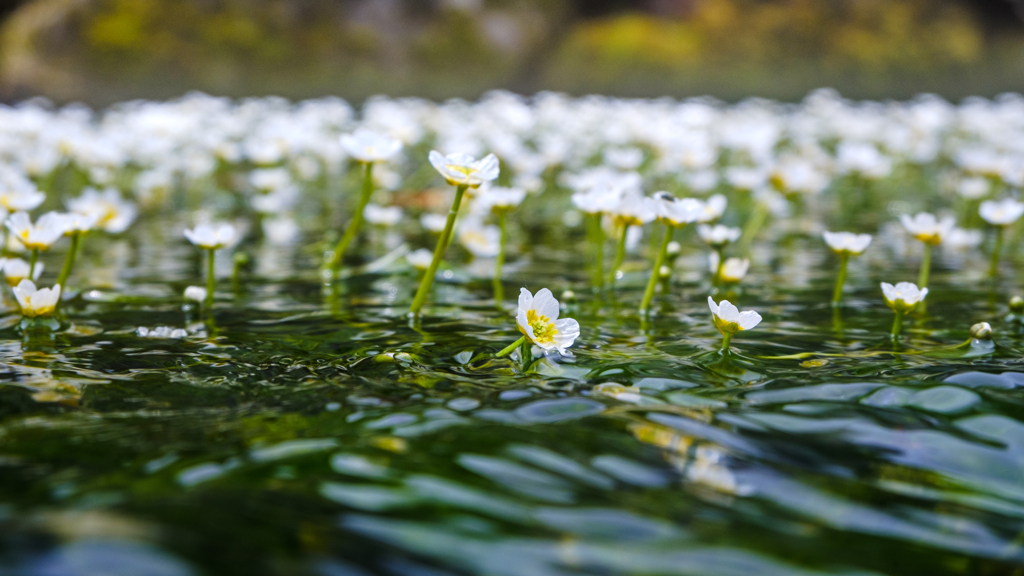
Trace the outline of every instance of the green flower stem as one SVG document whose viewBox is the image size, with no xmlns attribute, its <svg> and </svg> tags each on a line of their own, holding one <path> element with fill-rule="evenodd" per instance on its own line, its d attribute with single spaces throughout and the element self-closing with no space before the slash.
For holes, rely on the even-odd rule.
<svg viewBox="0 0 1024 576">
<path fill-rule="evenodd" d="M 626 246 L 626 241 L 630 224 L 622 224 L 620 234 L 618 240 L 616 253 L 609 277 L 609 284 L 614 284 L 615 282 L 617 273 L 624 262 Z"/>
<path fill-rule="evenodd" d="M 215 255 L 216 249 L 210 248 L 212 249 L 208 249 L 208 256 L 207 261 L 208 265 L 207 270 L 207 292 L 205 305 L 208 309 L 212 308 L 216 281 L 215 274 Z"/>
<path fill-rule="evenodd" d="M 81 234 L 76 232 L 70 236 L 70 246 L 66 255 L 63 266 L 56 283 L 62 287 L 62 292 L 66 291 L 66 284 L 74 265 L 80 242 Z"/>
<path fill-rule="evenodd" d="M 502 270 L 505 258 L 505 247 L 507 239 L 507 210 L 500 210 L 497 215 L 500 233 L 499 244 L 499 251 L 495 260 L 493 284 L 494 298 L 499 308 L 504 298 L 504 293 L 502 279 Z"/>
<path fill-rule="evenodd" d="M 359 203 L 350 223 L 335 248 L 334 253 L 329 265 L 332 270 L 337 271 L 341 269 L 344 256 L 359 230 L 362 224 L 364 217 L 364 210 L 373 192 L 373 180 L 372 176 L 373 166 L 373 162 L 366 162 L 365 167 L 364 184 Z"/>
<path fill-rule="evenodd" d="M 749 255 L 752 244 L 754 239 L 766 221 L 769 215 L 768 209 L 763 203 L 758 202 L 753 213 L 746 223 L 741 237 L 738 243 L 738 252 L 743 255 Z"/>
<path fill-rule="evenodd" d="M 723 332 L 722 351 L 724 353 L 728 353 L 730 348 L 731 339 L 733 338 L 734 334 L 729 332 Z"/>
<path fill-rule="evenodd" d="M 832 306 L 840 306 L 842 299 L 843 289 L 847 275 L 847 269 L 849 257 L 849 254 L 845 253 L 840 254 L 840 266 L 835 285 L 832 300 Z"/>
<path fill-rule="evenodd" d="M 664 263 L 670 242 L 671 242 L 675 227 L 670 224 L 666 224 L 666 228 L 659 251 L 655 260 L 642 302 L 640 308 L 640 313 L 643 314 L 649 312 L 651 302 L 653 298 L 661 267 Z"/>
<path fill-rule="evenodd" d="M 594 286 L 600 290 L 604 288 L 604 232 L 602 226 L 602 214 L 598 213 L 590 216 L 590 227 L 591 239 L 593 246 L 595 259 Z"/>
<path fill-rule="evenodd" d="M 30 265 L 28 279 L 34 281 L 35 279 L 34 274 L 39 254 L 39 249 L 32 249 L 30 257 Z"/>
<path fill-rule="evenodd" d="M 924 254 L 922 259 L 918 282 L 918 287 L 922 289 L 927 287 L 931 265 L 932 245 L 925 242 L 924 249 Z"/>
<path fill-rule="evenodd" d="M 893 325 L 891 334 L 893 339 L 895 340 L 899 338 L 902 330 L 903 320 L 903 313 L 899 311 L 895 311 L 895 317 Z"/>
<path fill-rule="evenodd" d="M 458 185 L 455 198 L 451 209 L 448 215 L 445 228 L 438 240 L 431 264 L 425 273 L 416 293 L 410 309 L 411 314 L 418 315 L 423 307 L 440 263 L 451 236 L 462 199 L 467 189 L 467 185 Z"/>
<path fill-rule="evenodd" d="M 996 236 L 990 263 L 989 274 L 990 278 L 996 278 L 998 274 L 999 260 L 1003 246 L 1004 240 L 1005 226 L 996 226 Z"/>
<path fill-rule="evenodd" d="M 520 352 L 522 359 L 522 368 L 523 372 L 527 371 L 533 363 L 532 352 L 532 343 L 524 337 L 521 340 Z"/>
<path fill-rule="evenodd" d="M 724 247 L 717 247 L 713 249 L 718 255 L 718 264 L 714 273 L 713 280 L 713 284 L 717 286 L 721 280 L 721 273 L 724 266 L 725 260 Z"/>
<path fill-rule="evenodd" d="M 495 354 L 495 357 L 501 358 L 510 354 L 518 347 L 524 344 L 527 337 L 523 336 L 507 347 Z"/>
</svg>

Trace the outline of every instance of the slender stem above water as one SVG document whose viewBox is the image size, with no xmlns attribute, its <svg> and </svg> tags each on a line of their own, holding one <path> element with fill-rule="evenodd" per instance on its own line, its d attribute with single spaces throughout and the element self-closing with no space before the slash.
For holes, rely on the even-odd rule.
<svg viewBox="0 0 1024 576">
<path fill-rule="evenodd" d="M 507 238 L 507 210 L 500 210 L 497 215 L 500 234 L 499 241 L 499 251 L 495 260 L 493 283 L 494 299 L 499 309 L 504 298 L 504 293 L 502 279 L 502 270 L 505 258 L 505 249 Z"/>
<path fill-rule="evenodd" d="M 62 292 L 66 292 L 67 287 L 66 285 L 73 267 L 75 261 L 79 246 L 81 235 L 80 233 L 73 233 L 70 237 L 70 245 L 63 266 L 56 283 L 62 287 Z"/>
<path fill-rule="evenodd" d="M 595 262 L 594 281 L 594 285 L 598 290 L 603 289 L 604 285 L 604 231 L 602 227 L 602 213 L 597 213 L 590 216 L 591 240 L 593 245 Z"/>
<path fill-rule="evenodd" d="M 744 256 L 748 256 L 754 239 L 766 221 L 769 214 L 768 208 L 762 203 L 758 201 L 753 213 L 746 223 L 740 239 L 737 245 L 738 253 Z"/>
<path fill-rule="evenodd" d="M 660 248 L 653 265 L 650 278 L 640 307 L 640 312 L 642 315 L 649 312 L 651 302 L 653 298 L 661 267 L 664 263 L 668 249 L 670 243 L 675 229 L 671 224 L 666 224 L 666 228 Z"/>
<path fill-rule="evenodd" d="M 507 347 L 495 354 L 496 357 L 500 358 L 512 353 L 516 348 L 520 346 L 525 342 L 526 338 L 525 335 L 517 340 Z"/>
<path fill-rule="evenodd" d="M 899 339 L 902 330 L 903 320 L 903 313 L 899 311 L 895 311 L 895 317 L 891 333 L 893 340 Z"/>
<path fill-rule="evenodd" d="M 39 253 L 39 249 L 32 249 L 30 255 L 29 273 L 28 278 L 33 281 L 35 280 L 35 270 L 38 259 Z"/>
<path fill-rule="evenodd" d="M 609 284 L 614 284 L 619 270 L 623 263 L 625 257 L 626 241 L 630 224 L 623 224 L 621 227 L 617 245 L 616 255 L 609 275 Z"/>
<path fill-rule="evenodd" d="M 216 249 L 208 249 L 208 257 L 207 261 L 208 265 L 207 270 L 207 291 L 205 305 L 207 309 L 211 309 L 213 304 L 216 280 L 215 275 L 215 257 Z"/>
<path fill-rule="evenodd" d="M 430 265 L 424 275 L 418 288 L 410 309 L 411 314 L 418 315 L 423 307 L 445 250 L 449 242 L 462 199 L 467 189 L 467 185 L 458 185 L 453 204 L 446 221 L 446 225 L 439 239 Z"/>
<path fill-rule="evenodd" d="M 722 351 L 724 353 L 728 353 L 730 348 L 731 339 L 733 338 L 734 334 L 729 332 L 723 332 Z"/>
<path fill-rule="evenodd" d="M 999 262 L 1000 257 L 1003 246 L 1005 230 L 1005 226 L 997 226 L 995 233 L 996 235 L 990 262 L 989 273 L 990 278 L 996 278 L 998 274 Z"/>
<path fill-rule="evenodd" d="M 840 306 L 842 299 L 843 289 L 847 275 L 847 270 L 849 255 L 845 252 L 840 255 L 840 266 L 835 285 L 832 300 L 832 306 Z"/>
<path fill-rule="evenodd" d="M 924 252 L 921 265 L 918 282 L 918 287 L 922 289 L 927 287 L 931 265 L 932 245 L 928 243 L 924 243 Z"/>
<path fill-rule="evenodd" d="M 357 208 L 351 220 L 342 237 L 338 242 L 329 265 L 332 270 L 337 271 L 341 269 L 344 257 L 349 247 L 356 236 L 363 222 L 365 207 L 369 201 L 373 191 L 373 180 L 372 176 L 373 166 L 372 162 L 365 163 L 364 182 L 362 191 Z"/>
</svg>

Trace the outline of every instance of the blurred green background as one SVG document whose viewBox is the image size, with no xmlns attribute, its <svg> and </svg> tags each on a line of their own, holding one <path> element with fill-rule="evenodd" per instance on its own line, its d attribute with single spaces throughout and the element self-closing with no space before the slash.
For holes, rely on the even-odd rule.
<svg viewBox="0 0 1024 576">
<path fill-rule="evenodd" d="M 931 91 L 955 100 L 971 94 L 989 95 L 1024 89 L 1024 3 L 1015 0 L 474 0 L 13 0 L 0 3 L 4 23 L 0 40 L 0 97 L 8 102 L 42 94 L 59 102 L 80 100 L 96 106 L 131 98 L 167 98 L 194 89 L 227 96 L 272 95 L 300 98 L 334 94 L 357 102 L 373 94 L 474 98 L 489 89 L 502 88 L 527 93 L 544 90 L 629 96 L 685 96 L 710 94 L 730 101 L 752 95 L 793 100 L 820 86 L 830 86 L 853 98 L 900 98 Z"/>
</svg>

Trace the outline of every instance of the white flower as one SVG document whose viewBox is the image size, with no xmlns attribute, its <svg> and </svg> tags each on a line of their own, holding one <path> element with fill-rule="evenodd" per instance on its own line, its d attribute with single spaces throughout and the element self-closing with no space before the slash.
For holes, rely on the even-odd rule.
<svg viewBox="0 0 1024 576">
<path fill-rule="evenodd" d="M 557 349 L 561 353 L 565 354 L 565 349 L 571 346 L 580 333 L 578 321 L 569 318 L 559 319 L 560 310 L 558 301 L 554 298 L 550 290 L 546 288 L 541 290 L 534 296 L 525 288 L 521 288 L 517 316 L 517 324 L 519 329 L 526 337 L 529 342 L 545 350 Z"/>
<path fill-rule="evenodd" d="M 609 211 L 611 215 L 619 225 L 639 226 L 653 221 L 658 216 L 658 206 L 662 201 L 638 195 L 629 194 L 621 197 L 616 206 Z"/>
<path fill-rule="evenodd" d="M 91 217 L 95 220 L 95 226 L 109 233 L 117 234 L 125 231 L 134 220 L 137 214 L 137 210 L 134 204 L 123 199 L 118 191 L 113 188 L 108 188 L 101 192 L 91 188 L 86 188 L 80 197 L 70 199 L 67 203 L 68 209 L 72 212 Z"/>
<path fill-rule="evenodd" d="M 944 242 L 945 248 L 956 250 L 966 250 L 974 248 L 980 245 L 983 240 L 983 233 L 979 230 L 968 230 L 957 227 L 950 231 Z"/>
<path fill-rule="evenodd" d="M 886 304 L 895 311 L 900 312 L 906 312 L 912 310 L 921 302 L 925 299 L 928 293 L 928 288 L 919 289 L 916 284 L 908 282 L 900 282 L 894 286 L 882 281 L 881 286 Z"/>
<path fill-rule="evenodd" d="M 712 247 L 720 248 L 736 240 L 740 237 L 742 231 L 738 228 L 733 228 L 722 225 L 709 226 L 704 223 L 697 227 L 698 233 L 702 240 Z"/>
<path fill-rule="evenodd" d="M 723 300 L 720 304 L 716 305 L 712 297 L 708 296 L 708 304 L 713 316 L 713 320 L 717 328 L 724 334 L 734 334 L 739 331 L 754 329 L 762 320 L 761 316 L 755 311 L 748 311 L 740 312 L 736 306 L 732 304 L 727 300 Z"/>
<path fill-rule="evenodd" d="M 952 230 L 955 226 L 955 218 L 948 216 L 938 219 L 933 214 L 922 212 L 912 217 L 905 214 L 901 215 L 900 220 L 905 229 L 918 240 L 933 245 L 939 245 L 943 240 Z"/>
<path fill-rule="evenodd" d="M 721 265 L 719 269 L 720 259 L 718 252 L 712 252 L 709 257 L 710 270 L 713 274 L 718 272 L 720 280 L 729 283 L 736 283 L 741 281 L 746 275 L 749 269 L 750 264 L 750 260 L 746 258 L 738 258 L 734 257 L 728 258 Z"/>
<path fill-rule="evenodd" d="M 207 297 L 207 291 L 205 288 L 198 286 L 188 286 L 184 292 L 184 297 L 186 300 L 190 300 L 201 303 L 205 301 Z"/>
<path fill-rule="evenodd" d="M 421 248 L 407 254 L 406 257 L 407 262 L 415 268 L 419 270 L 425 270 L 429 268 L 433 258 L 433 253 L 426 249 Z"/>
<path fill-rule="evenodd" d="M 340 141 L 342 147 L 348 155 L 363 163 L 386 161 L 395 156 L 402 148 L 401 141 L 365 128 L 359 128 L 354 133 L 341 136 Z"/>
<path fill-rule="evenodd" d="M 21 176 L 0 178 L 0 208 L 12 212 L 33 210 L 43 203 L 46 195 L 37 189 L 31 181 Z"/>
<path fill-rule="evenodd" d="M 2 259 L 3 272 L 8 285 L 13 286 L 17 286 L 23 279 L 28 279 L 30 268 L 30 264 L 26 261 L 20 258 L 4 258 Z M 43 269 L 43 262 L 37 262 L 31 280 L 38 280 L 42 273 Z"/>
<path fill-rule="evenodd" d="M 193 244 L 205 249 L 217 249 L 234 244 L 238 238 L 238 234 L 236 228 L 232 225 L 228 223 L 202 223 L 191 229 L 184 230 L 184 236 Z"/>
<path fill-rule="evenodd" d="M 461 244 L 476 257 L 483 258 L 494 258 L 500 251 L 500 231 L 497 226 L 486 226 L 477 221 L 467 219 L 459 228 L 458 237 Z"/>
<path fill-rule="evenodd" d="M 847 232 L 835 232 L 825 231 L 823 234 L 824 240 L 831 249 L 838 254 L 843 255 L 859 255 L 863 253 L 872 242 L 872 236 L 868 234 L 858 234 Z"/>
<path fill-rule="evenodd" d="M 991 183 L 987 178 L 980 176 L 964 177 L 956 183 L 955 188 L 956 192 L 962 197 L 969 200 L 979 199 L 987 195 L 991 189 Z"/>
<path fill-rule="evenodd" d="M 58 284 L 51 288 L 38 289 L 32 280 L 24 279 L 13 290 L 23 315 L 28 317 L 47 316 L 53 313 L 60 298 L 61 286 Z"/>
<path fill-rule="evenodd" d="M 430 151 L 429 160 L 432 165 L 446 180 L 452 186 L 467 186 L 471 188 L 477 188 L 486 182 L 492 181 L 498 177 L 500 168 L 499 161 L 493 153 L 479 160 L 467 154 L 459 153 L 444 155 L 437 151 Z"/>
<path fill-rule="evenodd" d="M 24 212 L 16 212 L 7 220 L 6 225 L 14 235 L 29 250 L 46 250 L 67 232 L 68 220 L 64 215 L 54 212 L 49 212 L 45 214 L 33 225 L 28 214 Z"/>
<path fill-rule="evenodd" d="M 518 206 L 522 203 L 526 196 L 526 190 L 518 188 L 509 188 L 493 186 L 489 186 L 481 189 L 476 198 L 478 210 L 496 212 L 509 210 Z"/>
<path fill-rule="evenodd" d="M 65 235 L 83 234 L 93 230 L 97 222 L 97 216 L 75 213 L 73 212 L 62 215 L 66 218 L 66 226 Z"/>
<path fill-rule="evenodd" d="M 385 207 L 376 204 L 370 203 L 364 207 L 364 217 L 367 222 L 373 225 L 388 226 L 394 226 L 402 219 L 402 212 L 401 208 L 395 206 Z"/>
<path fill-rule="evenodd" d="M 704 203 L 699 200 L 692 198 L 677 199 L 667 192 L 659 192 L 654 194 L 654 203 L 658 220 L 670 226 L 680 226 L 694 222 L 700 217 L 704 209 Z"/>
<path fill-rule="evenodd" d="M 721 194 L 715 194 L 705 201 L 700 215 L 697 220 L 699 223 L 709 223 L 721 218 L 727 206 L 727 200 L 725 196 Z"/>
<path fill-rule="evenodd" d="M 425 213 L 421 215 L 420 220 L 421 226 L 427 231 L 435 233 L 441 233 L 444 229 L 446 225 L 447 219 L 445 215 L 430 213 Z"/>
<path fill-rule="evenodd" d="M 1018 220 L 1024 213 L 1024 203 L 1019 202 L 1011 198 L 1007 198 L 1000 201 L 989 200 L 982 202 L 979 208 L 979 214 L 985 221 L 992 225 L 1003 226 L 1012 224 Z"/>
</svg>

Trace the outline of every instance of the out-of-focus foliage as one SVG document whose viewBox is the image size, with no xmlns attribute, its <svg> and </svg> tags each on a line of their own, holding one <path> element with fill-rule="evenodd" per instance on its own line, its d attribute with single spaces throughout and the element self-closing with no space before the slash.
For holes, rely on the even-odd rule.
<svg viewBox="0 0 1024 576">
<path fill-rule="evenodd" d="M 24 6 L 7 22 L 2 41 L 2 82 L 8 97 L 42 93 L 60 99 L 82 98 L 94 102 L 173 95 L 191 88 L 232 95 L 277 94 L 298 98 L 332 92 L 356 100 L 374 93 L 411 94 L 430 97 L 473 96 L 492 87 L 528 91 L 544 89 L 636 95 L 712 93 L 729 98 L 755 94 L 794 99 L 819 85 L 831 85 L 856 96 L 898 96 L 929 90 L 953 96 L 1021 89 L 1017 78 L 1024 76 L 1024 34 L 991 35 L 963 5 L 947 0 L 702 0 L 682 18 L 668 19 L 644 13 L 627 13 L 595 20 L 577 18 L 570 0 L 452 0 L 436 3 L 415 1 L 237 0 L 210 2 L 195 0 L 36 0 Z"/>
</svg>

